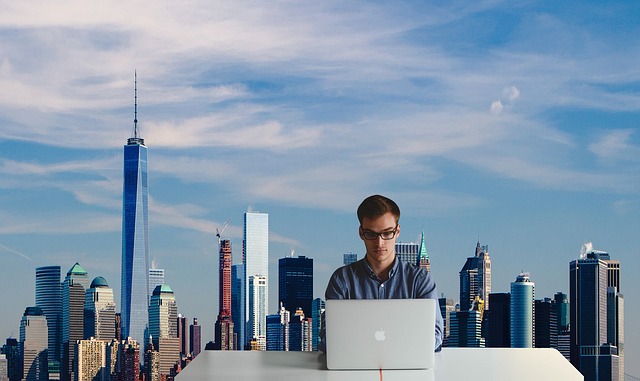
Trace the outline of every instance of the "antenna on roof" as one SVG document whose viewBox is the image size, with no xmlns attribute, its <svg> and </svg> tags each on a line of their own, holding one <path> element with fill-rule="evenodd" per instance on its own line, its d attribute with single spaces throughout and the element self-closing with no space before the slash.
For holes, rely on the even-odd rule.
<svg viewBox="0 0 640 381">
<path fill-rule="evenodd" d="M 134 136 L 132 137 L 137 138 L 137 133 L 137 121 L 138 123 L 137 116 L 137 70 L 135 70 L 134 73 Z"/>
<path fill-rule="evenodd" d="M 133 136 L 127 140 L 127 145 L 144 145 L 144 139 L 138 136 L 138 129 L 137 125 L 138 121 L 137 116 L 137 70 L 134 71 L 134 123 Z"/>
</svg>

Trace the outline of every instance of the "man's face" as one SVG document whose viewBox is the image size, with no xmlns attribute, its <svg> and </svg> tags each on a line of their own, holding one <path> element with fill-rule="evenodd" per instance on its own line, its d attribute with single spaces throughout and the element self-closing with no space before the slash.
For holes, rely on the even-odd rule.
<svg viewBox="0 0 640 381">
<path fill-rule="evenodd" d="M 360 237 L 364 242 L 366 249 L 366 254 L 368 259 L 372 265 L 383 266 L 390 266 L 395 258 L 395 244 L 400 232 L 400 226 L 396 224 L 396 220 L 392 213 L 389 212 L 381 216 L 373 219 L 365 218 L 363 220 L 359 232 Z M 395 229 L 395 235 L 389 239 L 383 239 L 379 233 L 386 233 L 389 237 Z M 375 236 L 375 239 L 366 239 L 372 237 L 365 237 L 365 235 Z"/>
</svg>

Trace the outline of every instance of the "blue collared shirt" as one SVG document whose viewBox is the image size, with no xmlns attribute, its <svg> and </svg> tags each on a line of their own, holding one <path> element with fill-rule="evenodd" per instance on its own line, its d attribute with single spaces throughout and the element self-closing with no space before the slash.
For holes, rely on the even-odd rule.
<svg viewBox="0 0 640 381">
<path fill-rule="evenodd" d="M 365 258 L 337 269 L 330 278 L 325 294 L 325 300 L 336 299 L 406 299 L 429 298 L 434 299 L 438 302 L 436 286 L 429 272 L 424 269 L 396 258 L 389 272 L 388 280 L 382 281 L 371 268 Z M 435 338 L 435 350 L 440 351 L 443 340 L 443 321 L 439 307 L 437 308 L 436 315 Z M 320 350 L 324 350 L 324 324 L 322 324 L 320 335 L 321 339 Z"/>
</svg>

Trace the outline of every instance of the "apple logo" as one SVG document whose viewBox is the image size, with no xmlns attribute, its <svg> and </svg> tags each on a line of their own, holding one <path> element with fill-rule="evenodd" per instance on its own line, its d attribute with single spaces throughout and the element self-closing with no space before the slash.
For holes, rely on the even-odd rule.
<svg viewBox="0 0 640 381">
<path fill-rule="evenodd" d="M 376 341 L 385 341 L 386 339 L 384 328 L 379 330 L 375 331 L 374 336 Z"/>
</svg>

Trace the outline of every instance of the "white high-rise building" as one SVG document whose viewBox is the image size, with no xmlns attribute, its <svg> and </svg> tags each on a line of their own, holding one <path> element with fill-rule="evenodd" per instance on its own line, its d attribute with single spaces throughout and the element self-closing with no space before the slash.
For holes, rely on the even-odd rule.
<svg viewBox="0 0 640 381">
<path fill-rule="evenodd" d="M 23 380 L 48 380 L 48 327 L 46 317 L 40 307 L 27 307 L 21 320 L 20 329 L 20 350 L 22 358 Z"/>
<path fill-rule="evenodd" d="M 269 233 L 268 214 L 259 212 L 247 211 L 244 216 L 243 257 L 246 294 L 245 307 L 246 315 L 243 319 L 247 325 L 245 333 L 245 339 L 247 343 L 255 338 L 260 343 L 259 347 L 266 350 L 266 321 L 268 297 L 268 255 Z M 251 277 L 258 277 L 254 283 L 253 292 L 250 284 Z M 250 300 L 253 300 L 253 304 L 250 308 Z"/>
<path fill-rule="evenodd" d="M 267 294 L 267 281 L 266 277 L 259 275 L 250 276 L 249 283 L 249 308 L 250 318 L 248 324 L 249 332 L 253 332 L 252 337 L 248 340 L 255 340 L 256 344 L 255 349 L 265 351 L 266 349 L 266 328 L 267 304 L 266 300 Z"/>
<path fill-rule="evenodd" d="M 149 286 L 148 290 L 149 298 L 150 299 L 156 287 L 165 283 L 165 269 L 151 268 L 149 270 Z"/>
<path fill-rule="evenodd" d="M 151 301 L 149 307 L 149 334 L 152 340 L 154 348 L 160 353 L 160 374 L 169 375 L 171 370 L 176 363 L 180 361 L 180 340 L 178 337 L 178 317 L 176 300 L 173 292 L 169 285 L 165 284 L 155 288 L 151 297 Z"/>
<path fill-rule="evenodd" d="M 535 283 L 531 282 L 528 273 L 521 273 L 517 276 L 516 281 L 511 283 L 510 312 L 511 348 L 531 348 L 535 346 L 534 337 L 535 337 L 534 328 L 534 313 Z"/>
<path fill-rule="evenodd" d="M 92 338 L 109 341 L 115 339 L 115 320 L 116 308 L 113 291 L 102 276 L 98 276 L 92 282 L 89 289 L 85 291 L 84 317 L 84 338 Z"/>
<path fill-rule="evenodd" d="M 76 356 L 77 365 L 74 370 L 76 381 L 108 380 L 110 376 L 110 367 L 107 367 L 107 341 L 99 340 L 95 338 L 91 338 L 86 340 L 79 340 L 76 345 Z"/>
</svg>

